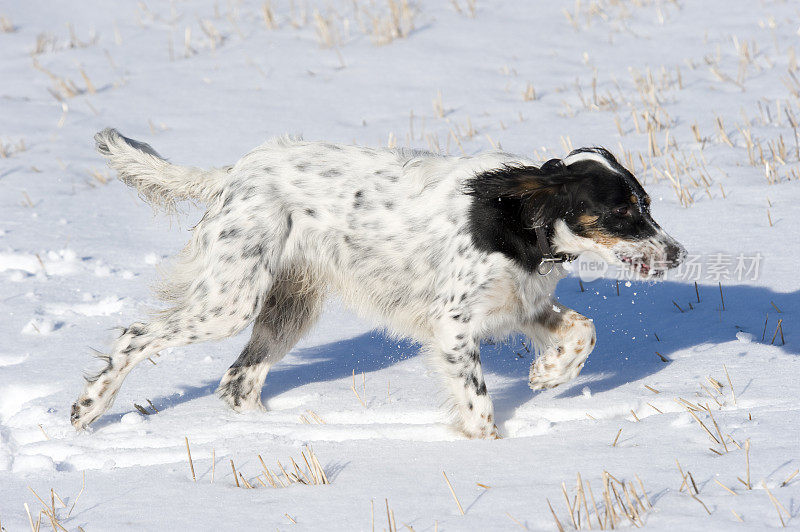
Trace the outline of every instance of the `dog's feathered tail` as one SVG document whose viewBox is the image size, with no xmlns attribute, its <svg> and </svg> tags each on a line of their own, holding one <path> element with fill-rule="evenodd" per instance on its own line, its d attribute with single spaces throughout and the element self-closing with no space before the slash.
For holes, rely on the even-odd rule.
<svg viewBox="0 0 800 532">
<path fill-rule="evenodd" d="M 192 200 L 207 202 L 221 190 L 223 181 L 228 172 L 224 169 L 216 168 L 205 170 L 199 168 L 174 165 L 165 160 L 150 145 L 124 137 L 116 129 L 107 128 L 94 135 L 97 151 L 108 159 L 109 166 L 117 171 L 120 180 L 137 190 L 142 198 L 153 206 L 158 207 L 169 213 L 175 212 L 177 201 Z"/>
</svg>

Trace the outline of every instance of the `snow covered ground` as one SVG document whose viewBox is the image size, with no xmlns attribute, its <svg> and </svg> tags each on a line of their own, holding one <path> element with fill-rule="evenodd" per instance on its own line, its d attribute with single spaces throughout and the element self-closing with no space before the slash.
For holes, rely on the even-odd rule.
<svg viewBox="0 0 800 532">
<path fill-rule="evenodd" d="M 798 143 L 793 124 L 800 119 L 800 9 L 792 1 L 585 0 L 581 2 L 421 1 L 407 9 L 400 0 L 126 2 L 32 0 L 0 3 L 0 477 L 0 528 L 21 531 L 37 525 L 70 530 L 165 529 L 388 529 L 387 504 L 398 530 L 556 530 L 548 499 L 562 527 L 600 527 L 591 499 L 570 517 L 579 472 L 605 515 L 604 470 L 635 489 L 641 501 L 614 483 L 624 507 L 608 491 L 621 527 L 641 525 L 657 530 L 759 529 L 800 524 L 800 475 L 785 482 L 800 466 L 800 319 L 797 234 L 800 211 Z M 531 393 L 526 384 L 531 357 L 519 338 L 482 349 L 503 440 L 468 442 L 449 429 L 440 406 L 443 397 L 414 345 L 389 340 L 333 301 L 319 326 L 269 375 L 263 394 L 269 412 L 237 416 L 212 395 L 217 382 L 248 337 L 170 350 L 131 373 L 111 410 L 87 433 L 77 435 L 69 423 L 69 406 L 82 387 L 82 371 L 94 364 L 90 348 L 103 350 L 117 326 L 127 325 L 156 303 L 149 292 L 161 261 L 181 248 L 201 211 L 192 207 L 180 222 L 158 217 L 110 174 L 92 148 L 91 135 L 107 125 L 150 143 L 173 161 L 201 166 L 228 164 L 269 136 L 286 133 L 373 146 L 390 144 L 470 154 L 496 147 L 545 159 L 582 145 L 605 145 L 638 175 L 652 196 L 655 217 L 693 255 L 693 262 L 661 284 L 567 277 L 557 291 L 561 302 L 595 319 L 599 343 L 578 380 L 549 392 Z M 262 488 L 259 454 L 273 471 L 298 459 L 310 443 L 332 483 Z M 255 489 L 236 487 L 231 461 Z M 197 482 L 192 480 L 184 437 L 189 440 Z M 442 473 L 446 473 L 463 510 L 463 516 Z"/>
</svg>

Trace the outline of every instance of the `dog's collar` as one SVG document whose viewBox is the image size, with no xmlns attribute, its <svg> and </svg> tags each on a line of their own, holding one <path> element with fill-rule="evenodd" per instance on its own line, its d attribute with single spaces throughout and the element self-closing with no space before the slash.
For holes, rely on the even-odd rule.
<svg viewBox="0 0 800 532">
<path fill-rule="evenodd" d="M 557 254 L 553 253 L 550 247 L 545 228 L 543 225 L 537 225 L 532 227 L 536 235 L 537 245 L 542 257 L 536 268 L 537 273 L 544 276 L 551 272 L 555 264 L 560 264 L 565 262 L 569 262 L 575 259 L 573 255 L 562 253 Z M 547 265 L 546 269 L 542 267 Z"/>
</svg>

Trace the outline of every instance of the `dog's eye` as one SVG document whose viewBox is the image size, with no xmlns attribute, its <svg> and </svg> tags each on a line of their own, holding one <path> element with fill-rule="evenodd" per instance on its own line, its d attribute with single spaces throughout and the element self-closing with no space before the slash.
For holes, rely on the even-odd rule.
<svg viewBox="0 0 800 532">
<path fill-rule="evenodd" d="M 627 216 L 628 215 L 630 211 L 628 206 L 621 206 L 614 208 L 612 211 L 614 215 L 621 217 Z"/>
</svg>

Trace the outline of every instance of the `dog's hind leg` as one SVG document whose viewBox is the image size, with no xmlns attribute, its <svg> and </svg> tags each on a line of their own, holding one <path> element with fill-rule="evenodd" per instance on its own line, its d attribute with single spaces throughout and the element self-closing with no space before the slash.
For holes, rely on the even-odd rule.
<svg viewBox="0 0 800 532">
<path fill-rule="evenodd" d="M 107 365 L 95 376 L 88 379 L 84 392 L 72 406 L 71 421 L 76 428 L 83 429 L 99 417 L 111 406 L 122 383 L 129 372 L 139 363 L 166 348 L 190 344 L 201 341 L 221 339 L 238 333 L 252 321 L 260 307 L 260 291 L 242 290 L 235 305 L 225 304 L 211 299 L 209 306 L 187 304 L 164 312 L 148 323 L 134 323 L 126 329 L 114 343 L 109 354 L 103 357 Z"/>
<path fill-rule="evenodd" d="M 240 411 L 263 408 L 260 398 L 262 388 L 269 369 L 283 358 L 316 321 L 321 311 L 326 289 L 306 273 L 293 270 L 279 275 L 270 291 L 265 296 L 261 311 L 254 323 L 251 338 L 238 358 L 227 371 L 221 380 L 217 393 L 233 410 Z"/>
<path fill-rule="evenodd" d="M 242 243 L 223 239 L 210 245 L 203 245 L 210 238 L 208 227 L 202 227 L 195 235 L 192 243 L 184 252 L 182 259 L 162 293 L 174 303 L 172 307 L 158 313 L 150 323 L 136 323 L 127 328 L 114 343 L 109 354 L 105 356 L 106 366 L 95 376 L 87 380 L 84 392 L 72 406 L 71 421 L 76 428 L 83 429 L 99 417 L 111 406 L 124 379 L 135 365 L 166 348 L 232 336 L 246 327 L 259 313 L 263 303 L 263 296 L 271 289 L 285 239 L 280 232 L 272 235 L 261 234 L 258 243 Z M 212 233 L 219 231 L 219 226 L 214 223 Z M 236 228 L 224 229 L 231 232 Z"/>
<path fill-rule="evenodd" d="M 531 337 L 539 350 L 539 354 L 531 366 L 529 376 L 529 385 L 534 390 L 552 388 L 575 378 L 581 371 L 587 358 L 596 344 L 595 326 L 590 319 L 562 305 L 555 303 L 527 326 L 524 332 Z"/>
</svg>

